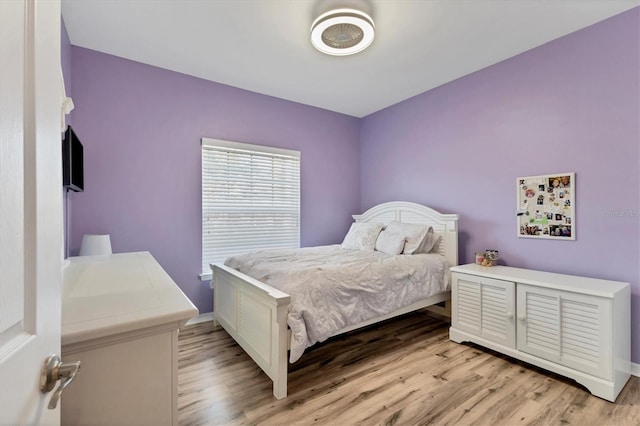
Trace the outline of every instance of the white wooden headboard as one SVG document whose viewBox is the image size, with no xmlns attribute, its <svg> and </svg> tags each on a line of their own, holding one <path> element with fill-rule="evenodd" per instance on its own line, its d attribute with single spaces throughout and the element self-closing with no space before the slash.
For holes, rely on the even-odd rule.
<svg viewBox="0 0 640 426">
<path fill-rule="evenodd" d="M 436 251 L 445 257 L 452 267 L 458 264 L 458 237 L 457 222 L 460 216 L 456 214 L 443 214 L 423 205 L 410 202 L 395 201 L 380 204 L 371 208 L 360 215 L 353 215 L 354 220 L 358 222 L 373 222 L 387 224 L 390 222 L 395 221 L 406 223 L 429 225 L 433 227 L 434 233 L 441 236 Z"/>
</svg>

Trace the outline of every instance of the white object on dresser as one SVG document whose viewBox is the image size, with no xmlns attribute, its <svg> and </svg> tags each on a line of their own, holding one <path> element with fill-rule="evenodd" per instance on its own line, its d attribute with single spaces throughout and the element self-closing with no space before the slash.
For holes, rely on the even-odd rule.
<svg viewBox="0 0 640 426">
<path fill-rule="evenodd" d="M 450 339 L 459 343 L 467 340 L 573 379 L 588 388 L 590 393 L 613 402 L 630 377 L 630 287 L 628 283 L 573 276 L 501 266 L 487 267 L 471 264 L 452 267 L 452 325 L 450 329 Z"/>
<path fill-rule="evenodd" d="M 71 258 L 64 272 L 62 299 L 62 359 L 82 362 L 80 372 L 62 395 L 62 424 L 104 425 L 115 424 L 177 425 L 177 342 L 178 330 L 188 319 L 197 315 L 198 311 L 148 251 L 108 255 Z"/>
<path fill-rule="evenodd" d="M 83 256 L 106 255 L 112 254 L 112 250 L 110 238 L 110 234 L 84 234 L 82 239 L 81 246 L 79 253 L 79 256 Z"/>
</svg>

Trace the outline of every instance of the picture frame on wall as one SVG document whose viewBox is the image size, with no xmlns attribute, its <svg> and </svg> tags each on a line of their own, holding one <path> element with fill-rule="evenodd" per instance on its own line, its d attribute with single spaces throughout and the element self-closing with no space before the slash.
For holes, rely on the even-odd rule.
<svg viewBox="0 0 640 426">
<path fill-rule="evenodd" d="M 575 202 L 576 186 L 575 173 L 571 172 L 517 178 L 517 235 L 521 238 L 568 240 L 576 240 Z"/>
</svg>

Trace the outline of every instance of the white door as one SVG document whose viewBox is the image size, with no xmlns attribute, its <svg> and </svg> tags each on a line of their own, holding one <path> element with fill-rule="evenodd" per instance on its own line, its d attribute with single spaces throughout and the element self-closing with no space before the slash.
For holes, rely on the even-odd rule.
<svg viewBox="0 0 640 426">
<path fill-rule="evenodd" d="M 62 196 L 60 105 L 60 1 L 0 0 L 0 270 L 0 424 L 59 424 L 60 414 L 59 408 L 52 410 L 46 408 L 52 393 L 44 394 L 40 391 L 39 379 L 42 365 L 49 354 L 60 353 L 60 298 L 62 255 Z"/>
</svg>

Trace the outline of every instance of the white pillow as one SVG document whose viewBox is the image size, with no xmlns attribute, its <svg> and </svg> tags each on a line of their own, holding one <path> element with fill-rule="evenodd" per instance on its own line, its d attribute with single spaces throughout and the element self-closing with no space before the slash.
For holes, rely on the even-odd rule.
<svg viewBox="0 0 640 426">
<path fill-rule="evenodd" d="M 413 254 L 420 253 L 420 250 L 425 243 L 429 233 L 433 233 L 432 227 L 425 225 L 396 222 L 392 222 L 388 224 L 386 229 L 394 233 L 405 235 L 405 243 L 403 251 L 403 254 Z"/>
<path fill-rule="evenodd" d="M 383 225 L 378 223 L 372 223 L 354 222 L 350 228 L 342 243 L 341 248 L 347 250 L 358 250 L 373 251 L 376 243 L 377 238 L 383 227 Z"/>
<path fill-rule="evenodd" d="M 375 250 L 391 255 L 398 255 L 402 253 L 405 246 L 405 236 L 402 234 L 390 231 L 388 229 L 382 231 L 377 238 L 375 246 Z"/>
<path fill-rule="evenodd" d="M 424 244 L 422 245 L 417 253 L 430 253 L 437 245 L 440 239 L 440 235 L 435 234 L 432 229 L 431 229 L 426 238 L 425 239 Z"/>
</svg>

